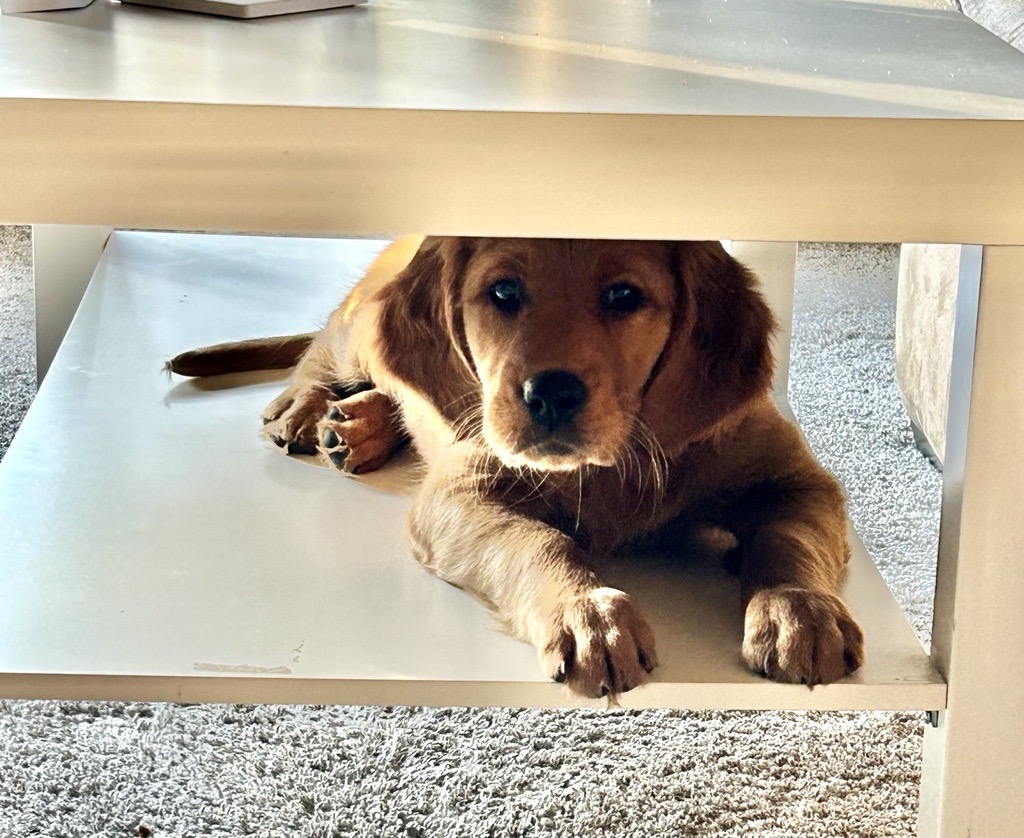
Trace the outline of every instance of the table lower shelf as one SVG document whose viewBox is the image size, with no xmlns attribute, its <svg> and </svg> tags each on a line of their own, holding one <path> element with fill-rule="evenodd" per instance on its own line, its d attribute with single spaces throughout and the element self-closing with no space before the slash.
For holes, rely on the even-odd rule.
<svg viewBox="0 0 1024 838">
<path fill-rule="evenodd" d="M 282 388 L 282 375 L 262 373 L 203 381 L 168 380 L 159 370 L 177 351 L 217 341 L 316 329 L 383 243 L 121 232 L 114 233 L 71 328 L 0 472 L 0 697 L 208 702 L 349 703 L 479 706 L 595 706 L 542 677 L 532 648 L 501 634 L 482 605 L 422 570 L 409 554 L 403 521 L 413 484 L 409 462 L 355 480 L 284 455 L 259 436 L 258 412 Z M 775 684 L 747 672 L 739 656 L 742 627 L 737 583 L 714 563 L 641 559 L 616 561 L 603 576 L 636 596 L 657 633 L 661 663 L 652 683 L 621 697 L 625 707 L 756 709 L 939 709 L 945 706 L 945 687 L 861 544 L 857 538 L 844 594 L 867 634 L 866 666 L 840 683 L 818 688 Z"/>
</svg>

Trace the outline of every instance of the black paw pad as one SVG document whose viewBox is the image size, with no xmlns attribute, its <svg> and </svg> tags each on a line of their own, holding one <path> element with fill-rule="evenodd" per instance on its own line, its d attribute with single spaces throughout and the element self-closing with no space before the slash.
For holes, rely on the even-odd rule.
<svg viewBox="0 0 1024 838">
<path fill-rule="evenodd" d="M 288 443 L 286 449 L 287 454 L 292 455 L 307 455 L 316 453 L 316 449 L 314 445 L 293 441 Z"/>
<path fill-rule="evenodd" d="M 339 443 L 339 439 L 336 433 L 333 429 L 328 428 L 324 433 L 322 439 L 322 446 L 325 448 L 333 448 L 337 447 Z"/>
<path fill-rule="evenodd" d="M 348 454 L 347 448 L 342 450 L 334 451 L 328 454 L 329 459 L 336 467 L 341 468 L 345 465 Z"/>
</svg>

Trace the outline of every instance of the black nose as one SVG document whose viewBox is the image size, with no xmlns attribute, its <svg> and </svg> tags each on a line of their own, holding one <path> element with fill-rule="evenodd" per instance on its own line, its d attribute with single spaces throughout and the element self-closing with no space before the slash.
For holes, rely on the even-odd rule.
<svg viewBox="0 0 1024 838">
<path fill-rule="evenodd" d="M 532 376 L 522 385 L 521 396 L 533 421 L 549 431 L 553 431 L 571 421 L 581 409 L 587 398 L 587 390 L 585 384 L 573 373 L 563 370 L 547 370 Z"/>
</svg>

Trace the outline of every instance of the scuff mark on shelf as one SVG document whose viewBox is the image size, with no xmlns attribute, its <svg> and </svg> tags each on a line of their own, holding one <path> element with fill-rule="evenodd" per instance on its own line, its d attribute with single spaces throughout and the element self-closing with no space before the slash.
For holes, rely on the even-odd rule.
<svg viewBox="0 0 1024 838">
<path fill-rule="evenodd" d="M 271 667 L 263 667 L 247 665 L 231 665 L 202 662 L 196 662 L 193 667 L 194 671 L 207 672 L 249 674 L 270 675 L 292 675 L 292 670 L 285 666 Z"/>
</svg>

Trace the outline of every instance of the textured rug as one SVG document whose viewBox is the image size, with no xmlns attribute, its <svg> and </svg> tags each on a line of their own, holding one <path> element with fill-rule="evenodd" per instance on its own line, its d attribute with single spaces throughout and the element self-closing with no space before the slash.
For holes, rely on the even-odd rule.
<svg viewBox="0 0 1024 838">
<path fill-rule="evenodd" d="M 216 706 L 0 701 L 0 835 L 9 836 L 634 836 L 893 836 L 915 833 L 922 725 L 919 713 L 717 713 Z M 855 524 L 922 639 L 928 639 L 941 478 L 917 452 L 892 377 L 897 247 L 803 245 L 797 291 L 791 396 L 806 432 L 822 460 L 845 483 Z M 0 228 L 0 456 L 33 396 L 31 245 L 26 228 Z"/>
<path fill-rule="evenodd" d="M 1024 52 L 1024 4 L 1019 0 L 954 0 L 956 6 L 968 16 L 1018 49 Z"/>
</svg>

